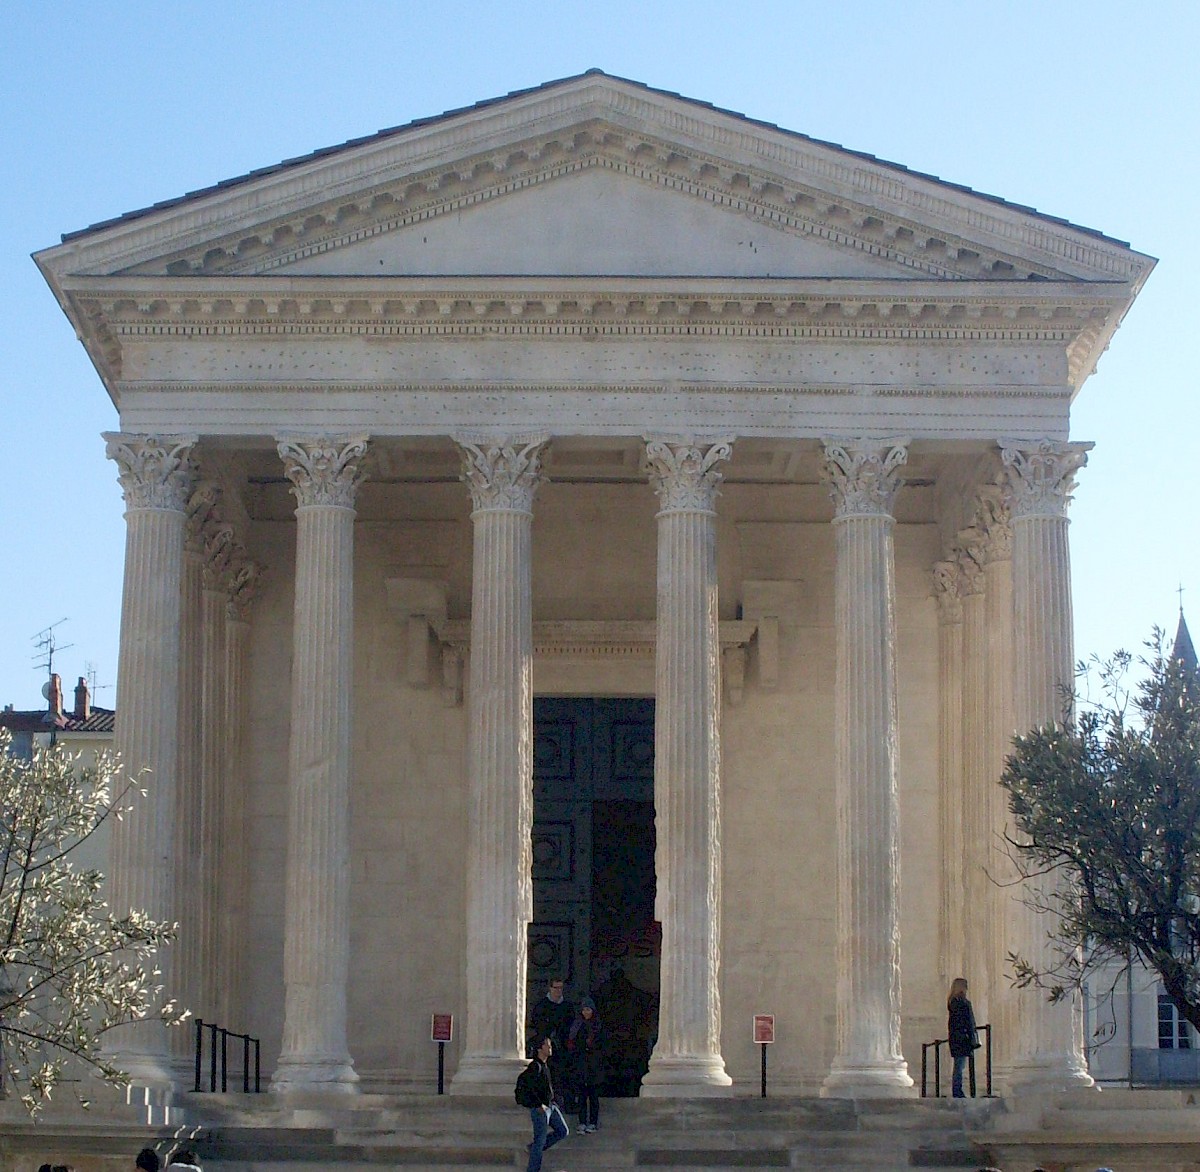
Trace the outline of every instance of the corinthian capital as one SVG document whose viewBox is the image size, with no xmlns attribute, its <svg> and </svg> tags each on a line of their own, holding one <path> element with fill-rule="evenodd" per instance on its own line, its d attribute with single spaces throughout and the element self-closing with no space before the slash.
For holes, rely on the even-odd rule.
<svg viewBox="0 0 1200 1172">
<path fill-rule="evenodd" d="M 963 616 L 962 603 L 963 582 L 961 568 L 956 560 L 945 560 L 935 563 L 932 569 L 933 586 L 940 619 L 947 624 L 961 621 Z"/>
<path fill-rule="evenodd" d="M 292 491 L 301 507 L 317 506 L 353 508 L 356 491 L 366 473 L 362 463 L 368 444 L 368 436 L 320 436 L 316 437 L 277 437 L 277 451 L 284 465 L 285 474 L 292 483 Z"/>
<path fill-rule="evenodd" d="M 835 511 L 835 519 L 860 516 L 891 516 L 896 493 L 904 482 L 896 470 L 907 462 L 907 447 L 910 441 L 905 439 L 850 441 L 826 440 L 824 444 L 823 476 L 827 483 Z"/>
<path fill-rule="evenodd" d="M 117 463 L 119 480 L 127 507 L 131 509 L 157 509 L 183 512 L 186 507 L 194 475 L 191 455 L 197 436 L 169 436 L 104 433 L 107 455 Z"/>
<path fill-rule="evenodd" d="M 213 518 L 203 528 L 204 584 L 207 589 L 219 589 L 225 576 L 227 567 L 237 551 L 238 546 L 233 526 Z"/>
<path fill-rule="evenodd" d="M 185 532 L 185 540 L 189 549 L 197 553 L 203 553 L 204 537 L 204 529 L 213 517 L 221 492 L 220 486 L 213 480 L 203 480 L 196 484 L 186 503 L 187 522 Z"/>
<path fill-rule="evenodd" d="M 660 514 L 674 512 L 714 512 L 716 498 L 723 475 L 715 466 L 732 458 L 732 440 L 721 439 L 704 446 L 688 441 L 674 441 L 647 437 L 643 463 L 643 468 L 660 500 Z"/>
<path fill-rule="evenodd" d="M 1087 454 L 1093 443 L 1065 443 L 1043 440 L 1031 443 L 1020 441 L 1001 441 L 1001 458 L 1008 472 L 1008 484 L 1011 494 L 1013 518 L 1041 517 L 1064 518 L 1075 486 L 1075 474 L 1087 463 Z"/>
<path fill-rule="evenodd" d="M 225 584 L 228 594 L 226 602 L 226 617 L 234 621 L 245 621 L 251 604 L 256 596 L 260 580 L 264 571 L 260 564 L 241 555 L 240 550 L 230 561 L 225 568 Z"/>
<path fill-rule="evenodd" d="M 1010 560 L 1012 555 L 1011 496 L 1006 485 L 989 485 L 980 490 L 976 509 L 974 527 L 982 536 L 983 560 L 987 563 Z"/>
<path fill-rule="evenodd" d="M 462 480 L 467 484 L 471 494 L 474 511 L 510 511 L 530 513 L 537 488 L 544 479 L 541 462 L 549 443 L 548 436 L 541 434 L 490 440 L 459 437 L 455 439 L 463 455 Z"/>
</svg>

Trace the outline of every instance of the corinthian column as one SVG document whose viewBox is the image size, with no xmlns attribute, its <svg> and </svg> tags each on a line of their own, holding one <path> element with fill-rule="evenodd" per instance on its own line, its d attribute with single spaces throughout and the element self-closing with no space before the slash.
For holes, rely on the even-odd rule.
<svg viewBox="0 0 1200 1172">
<path fill-rule="evenodd" d="M 367 444 L 366 437 L 280 438 L 278 451 L 298 502 L 294 611 L 284 955 L 285 1005 L 282 1052 L 271 1084 L 274 1092 L 313 1088 L 351 1092 L 357 1080 L 346 1041 L 346 989 L 349 954 L 349 788 L 352 665 L 354 500 Z"/>
<path fill-rule="evenodd" d="M 248 616 L 263 568 L 242 556 L 236 556 L 226 570 L 225 637 L 225 666 L 223 788 L 225 797 L 221 838 L 220 879 L 222 925 L 219 981 L 220 1021 L 229 1022 L 232 1029 L 246 1028 L 243 1000 L 245 965 L 246 868 L 245 813 L 244 703 L 246 647 L 250 626 Z"/>
<path fill-rule="evenodd" d="M 944 985 L 964 972 L 965 930 L 962 872 L 963 856 L 962 716 L 963 712 L 963 626 L 962 577 L 957 560 L 937 562 L 933 569 L 933 581 L 938 613 L 939 688 L 938 737 L 939 839 L 941 847 L 939 918 L 939 974 Z"/>
<path fill-rule="evenodd" d="M 892 537 L 894 496 L 901 482 L 896 469 L 907 461 L 907 440 L 826 443 L 824 471 L 834 505 L 836 638 L 835 751 L 838 881 L 837 918 L 837 1053 L 822 1090 L 824 1096 L 861 1097 L 906 1095 L 913 1086 L 900 1048 L 899 811 L 896 776 L 895 593 Z"/>
<path fill-rule="evenodd" d="M 1008 823 L 1006 794 L 999 782 L 1014 731 L 1013 710 L 1013 628 L 1012 531 L 1007 489 L 994 484 L 981 489 L 975 524 L 982 535 L 987 638 L 986 745 L 983 791 L 977 797 L 985 839 L 982 857 L 985 870 L 984 899 L 974 910 L 982 921 L 986 955 L 982 956 L 988 978 L 982 1005 L 976 1004 L 977 1021 L 993 1024 L 993 1068 L 1006 1070 L 1012 1054 L 1014 999 L 1007 956 L 1007 904 L 1012 900 L 1014 888 L 1005 835 Z"/>
<path fill-rule="evenodd" d="M 715 518 L 715 501 L 722 476 L 715 468 L 732 456 L 731 442 L 722 440 L 707 446 L 649 439 L 644 462 L 660 502 L 658 522 L 655 747 L 656 913 L 663 927 L 658 1036 L 641 1092 L 645 1096 L 687 1096 L 722 1092 L 731 1085 L 721 1053 L 721 1021 L 719 987 L 721 921 L 720 754 L 720 697 Z"/>
<path fill-rule="evenodd" d="M 234 528 L 213 520 L 205 529 L 203 571 L 200 712 L 200 770 L 197 869 L 199 909 L 195 1009 L 198 1015 L 212 1020 L 221 1006 L 220 969 L 222 946 L 220 928 L 221 849 L 223 829 L 224 748 L 227 735 L 224 706 L 225 656 L 225 589 L 222 578 L 234 548 Z"/>
<path fill-rule="evenodd" d="M 176 823 L 174 832 L 175 914 L 180 929 L 173 948 L 177 991 L 181 1003 L 198 1016 L 211 1016 L 212 1008 L 199 997 L 200 950 L 199 812 L 201 741 L 201 704 L 202 682 L 204 529 L 219 497 L 219 486 L 211 481 L 201 481 L 191 493 L 186 508 L 180 628 Z M 186 1029 L 173 1032 L 173 1048 L 180 1060 L 194 1052 L 194 1040 Z"/>
<path fill-rule="evenodd" d="M 1085 463 L 1090 444 L 1002 442 L 1002 459 L 1009 472 L 1013 537 L 1012 559 L 1015 673 L 1014 724 L 1022 732 L 1063 721 L 1070 710 L 1074 681 L 1073 634 L 1067 512 L 1077 472 Z M 1011 1069 L 1011 1086 L 1021 1090 L 1062 1089 L 1092 1085 L 1083 1056 L 1081 1007 L 1077 995 L 1052 1004 L 1036 989 L 1024 990 L 1015 1003 L 1015 1052 Z M 1052 875 L 1023 884 L 1026 899 L 1009 902 L 1011 947 L 1039 969 L 1052 963 L 1046 915 L 1033 909 L 1044 904 L 1048 886 L 1065 880 Z"/>
<path fill-rule="evenodd" d="M 467 772 L 470 809 L 467 890 L 467 995 L 464 1051 L 452 1084 L 452 1093 L 510 1094 L 514 1078 L 523 1065 L 528 922 L 532 919 L 531 839 L 532 819 L 532 689 L 531 534 L 533 497 L 542 478 L 541 460 L 547 441 L 543 435 L 492 441 L 458 440 L 473 505 L 473 560 Z"/>
<path fill-rule="evenodd" d="M 134 908 L 159 921 L 175 921 L 174 830 L 176 820 L 180 630 L 185 513 L 192 477 L 190 454 L 196 438 L 107 434 L 107 454 L 117 462 L 126 505 L 127 526 L 118 675 L 120 687 L 114 747 L 125 769 L 146 791 L 110 829 L 109 901 L 115 915 L 122 916 Z M 109 1058 L 138 1084 L 169 1085 L 171 1080 L 168 1030 L 149 1021 L 110 1035 Z M 168 997 L 174 992 L 169 956 L 160 954 L 158 959 Z"/>
</svg>

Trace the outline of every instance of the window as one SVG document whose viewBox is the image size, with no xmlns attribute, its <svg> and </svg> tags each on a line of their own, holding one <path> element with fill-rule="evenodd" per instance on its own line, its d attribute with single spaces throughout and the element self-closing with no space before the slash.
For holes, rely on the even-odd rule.
<svg viewBox="0 0 1200 1172">
<path fill-rule="evenodd" d="M 1179 1013 L 1174 1003 L 1168 995 L 1161 992 L 1158 996 L 1158 1049 L 1191 1049 L 1190 1034 L 1187 1022 Z"/>
</svg>

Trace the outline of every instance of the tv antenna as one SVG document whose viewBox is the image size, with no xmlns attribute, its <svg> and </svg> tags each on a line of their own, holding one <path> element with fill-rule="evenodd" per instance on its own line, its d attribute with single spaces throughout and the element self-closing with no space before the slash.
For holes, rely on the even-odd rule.
<svg viewBox="0 0 1200 1172">
<path fill-rule="evenodd" d="M 53 674 L 53 660 L 56 652 L 70 648 L 73 644 L 59 645 L 54 629 L 69 619 L 64 617 L 31 637 L 36 649 L 32 657 L 35 661 L 34 669 L 46 668 L 47 678 Z"/>
</svg>

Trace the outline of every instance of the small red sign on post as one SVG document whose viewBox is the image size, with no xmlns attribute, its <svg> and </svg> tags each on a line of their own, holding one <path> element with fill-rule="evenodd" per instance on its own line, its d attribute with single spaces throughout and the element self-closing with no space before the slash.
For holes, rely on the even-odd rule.
<svg viewBox="0 0 1200 1172">
<path fill-rule="evenodd" d="M 453 1015 L 434 1013 L 432 1017 L 431 1028 L 431 1040 L 437 1042 L 448 1042 L 452 1040 L 453 1022 Z"/>
<path fill-rule="evenodd" d="M 755 1014 L 753 1020 L 753 1035 L 755 1044 L 768 1044 L 775 1042 L 775 1020 L 773 1014 Z"/>
</svg>

